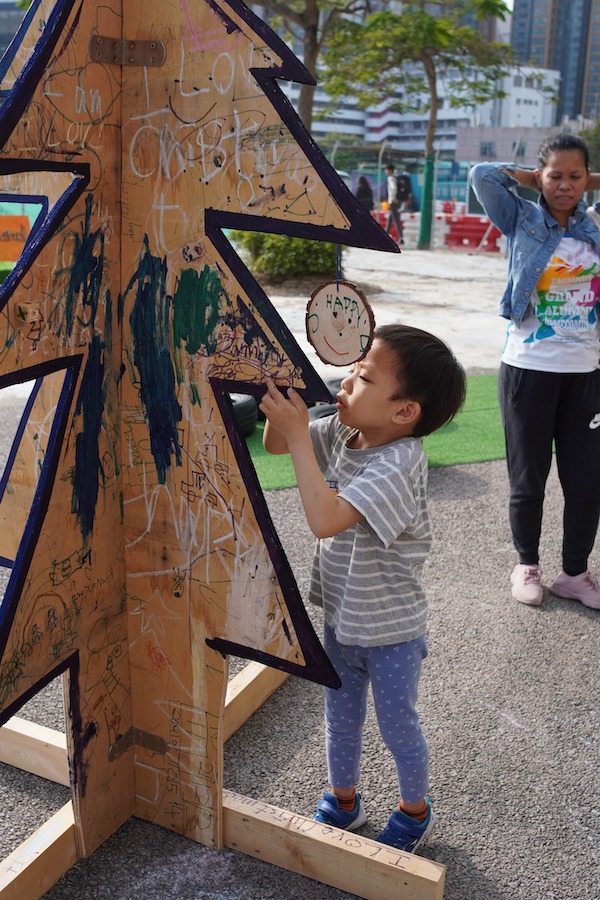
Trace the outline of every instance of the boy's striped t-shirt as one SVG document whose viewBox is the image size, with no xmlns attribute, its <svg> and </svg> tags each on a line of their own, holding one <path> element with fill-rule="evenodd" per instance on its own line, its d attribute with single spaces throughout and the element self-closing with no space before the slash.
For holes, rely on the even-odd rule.
<svg viewBox="0 0 600 900">
<path fill-rule="evenodd" d="M 427 462 L 420 439 L 409 437 L 378 447 L 365 450 L 351 450 L 347 445 L 355 431 L 341 424 L 336 415 L 311 422 L 311 437 L 319 465 L 329 486 L 363 515 L 365 520 L 337 535 L 317 541 L 308 599 L 323 607 L 326 620 L 333 629 L 339 643 L 363 646 L 378 646 L 412 640 L 425 632 L 427 605 L 425 593 L 421 583 L 421 572 L 431 546 L 431 534 L 426 504 Z"/>
</svg>

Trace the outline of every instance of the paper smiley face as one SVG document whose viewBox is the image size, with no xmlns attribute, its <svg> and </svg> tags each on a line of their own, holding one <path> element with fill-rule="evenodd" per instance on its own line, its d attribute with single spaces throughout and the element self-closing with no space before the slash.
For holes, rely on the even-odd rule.
<svg viewBox="0 0 600 900">
<path fill-rule="evenodd" d="M 375 324 L 373 312 L 362 291 L 353 284 L 343 281 L 332 281 L 323 285 L 313 292 L 307 307 L 306 318 L 306 327 L 307 337 L 321 360 L 335 366 L 344 366 L 356 362 L 364 357 L 372 344 Z"/>
</svg>

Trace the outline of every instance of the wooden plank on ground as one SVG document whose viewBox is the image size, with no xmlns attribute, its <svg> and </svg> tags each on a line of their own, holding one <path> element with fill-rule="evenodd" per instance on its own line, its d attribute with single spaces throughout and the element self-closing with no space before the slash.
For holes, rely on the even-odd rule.
<svg viewBox="0 0 600 900">
<path fill-rule="evenodd" d="M 224 845 L 257 858 L 369 900 L 442 900 L 446 867 L 422 857 L 401 852 L 361 836 L 317 823 L 313 820 L 233 792 L 223 791 Z"/>
<path fill-rule="evenodd" d="M 225 704 L 223 731 L 223 740 L 227 741 L 288 677 L 287 673 L 264 665 L 257 662 L 251 662 L 228 683 Z"/>
<path fill-rule="evenodd" d="M 79 859 L 76 842 L 76 832 L 72 805 L 70 801 L 0 863 L 0 897 L 4 900 L 37 900 L 57 882 Z"/>
<path fill-rule="evenodd" d="M 66 738 L 64 733 L 30 722 L 14 715 L 0 730 L 0 761 L 35 775 L 66 786 L 70 785 Z"/>
</svg>

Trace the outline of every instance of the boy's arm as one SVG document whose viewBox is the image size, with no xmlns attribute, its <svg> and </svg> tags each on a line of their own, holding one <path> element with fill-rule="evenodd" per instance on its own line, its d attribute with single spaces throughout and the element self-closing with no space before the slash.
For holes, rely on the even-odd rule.
<svg viewBox="0 0 600 900">
<path fill-rule="evenodd" d="M 288 454 L 289 450 L 285 435 L 278 431 L 267 419 L 265 423 L 263 434 L 263 448 L 269 453 L 275 455 Z M 262 402 L 261 409 L 262 411 Z"/>
<path fill-rule="evenodd" d="M 279 435 L 285 441 L 293 463 L 300 495 L 309 526 L 317 539 L 335 535 L 351 527 L 364 518 L 362 514 L 328 487 L 319 468 L 309 433 L 307 408 L 299 394 L 290 387 L 285 398 L 271 381 L 267 381 L 267 390 L 260 404 L 261 411 L 265 414 L 269 428 L 268 441 L 277 433 L 277 446 L 281 446 Z"/>
</svg>

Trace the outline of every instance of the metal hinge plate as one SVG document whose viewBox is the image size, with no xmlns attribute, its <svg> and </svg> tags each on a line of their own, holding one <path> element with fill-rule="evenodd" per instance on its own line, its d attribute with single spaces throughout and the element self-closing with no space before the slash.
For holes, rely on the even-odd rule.
<svg viewBox="0 0 600 900">
<path fill-rule="evenodd" d="M 91 59 L 98 62 L 132 66 L 162 66 L 166 58 L 166 45 L 161 41 L 146 41 L 117 39 L 95 34 L 90 38 L 89 47 L 89 54 Z"/>
<path fill-rule="evenodd" d="M 161 737 L 157 736 L 136 728 L 130 728 L 126 733 L 118 737 L 109 748 L 109 761 L 113 762 L 126 751 L 130 749 L 134 744 L 159 754 L 165 755 L 168 749 L 166 740 Z"/>
</svg>

